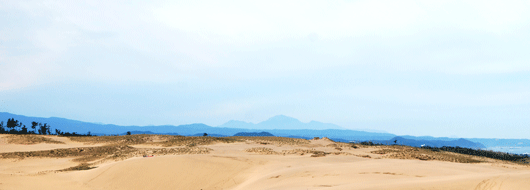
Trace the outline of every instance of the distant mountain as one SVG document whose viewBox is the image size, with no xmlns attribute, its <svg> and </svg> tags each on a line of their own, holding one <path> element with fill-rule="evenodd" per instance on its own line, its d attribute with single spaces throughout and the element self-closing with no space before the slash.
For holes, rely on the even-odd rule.
<svg viewBox="0 0 530 190">
<path fill-rule="evenodd" d="M 64 132 L 75 132 L 79 134 L 85 134 L 90 131 L 93 135 L 117 135 L 125 133 L 128 131 L 133 131 L 154 134 L 180 134 L 180 130 L 181 131 L 193 130 L 201 132 L 212 127 L 202 124 L 190 124 L 178 126 L 167 125 L 157 126 L 122 126 L 110 124 L 100 124 L 67 119 L 55 117 L 46 118 L 38 117 L 30 117 L 3 112 L 0 112 L 0 121 L 6 122 L 8 118 L 14 118 L 21 122 L 29 128 L 29 127 L 33 121 L 41 123 L 46 123 L 51 126 L 51 130 L 53 133 L 55 129 L 59 129 Z"/>
<path fill-rule="evenodd" d="M 108 124 L 101 124 L 86 122 L 54 117 L 49 118 L 35 117 L 30 117 L 8 113 L 4 113 L 0 112 L 0 121 L 7 121 L 8 118 L 14 118 L 29 126 L 32 121 L 50 124 L 52 133 L 55 129 L 59 129 L 64 132 L 75 132 L 79 134 L 85 134 L 90 131 L 94 135 L 113 135 L 124 134 L 128 131 L 145 134 L 177 134 L 187 136 L 202 136 L 203 133 L 207 133 L 211 136 L 231 136 L 240 132 L 266 132 L 283 137 L 301 137 L 311 139 L 314 137 L 324 137 L 342 139 L 345 141 L 380 140 L 390 139 L 396 135 L 388 133 L 374 133 L 362 131 L 339 129 L 323 129 L 315 126 L 318 130 L 306 129 L 256 129 L 229 127 L 213 127 L 200 123 L 175 126 L 171 125 L 153 126 L 123 126 Z M 284 116 L 278 116 L 267 120 L 263 125 L 276 123 L 282 121 L 291 120 L 286 123 L 299 124 L 301 123 L 310 126 L 309 124 L 316 125 L 323 125 L 319 122 L 302 123 L 295 119 Z M 239 123 L 245 126 L 245 122 L 232 121 L 228 123 L 236 124 Z"/>
<path fill-rule="evenodd" d="M 90 131 L 94 135 L 112 135 L 125 134 L 128 130 L 133 134 L 162 134 L 192 136 L 202 136 L 205 132 L 210 136 L 232 136 L 238 133 L 256 133 L 265 132 L 282 137 L 294 137 L 308 139 L 315 137 L 327 137 L 333 140 L 342 142 L 361 141 L 368 141 L 379 142 L 385 144 L 394 144 L 393 141 L 397 139 L 397 144 L 413 146 L 419 146 L 423 145 L 440 147 L 441 146 L 457 146 L 469 148 L 488 148 L 501 146 L 518 147 L 530 147 L 530 140 L 526 139 L 487 139 L 483 138 L 463 139 L 423 136 L 419 137 L 409 136 L 396 137 L 394 134 L 342 129 L 336 125 L 312 121 L 308 123 L 303 123 L 296 119 L 282 115 L 276 116 L 260 123 L 256 124 L 233 120 L 217 127 L 213 127 L 200 123 L 190 124 L 175 126 L 171 125 L 151 126 L 123 126 L 108 124 L 102 124 L 79 121 L 55 117 L 46 118 L 36 117 L 30 117 L 3 112 L 0 112 L 0 121 L 6 122 L 8 118 L 14 118 L 29 127 L 32 121 L 46 123 L 51 126 L 51 131 L 54 132 L 54 129 L 59 129 L 64 132 L 75 132 L 79 134 L 85 134 Z"/>
<path fill-rule="evenodd" d="M 253 127 L 255 124 L 247 122 L 235 120 L 231 120 L 227 122 L 221 125 L 220 125 L 216 127 L 232 128 L 236 128 L 249 129 L 253 128 Z"/>
<path fill-rule="evenodd" d="M 132 133 L 130 134 L 156 134 L 150 131 L 128 131 Z M 128 133 L 122 133 L 119 135 L 125 135 Z"/>
<path fill-rule="evenodd" d="M 399 145 L 403 145 L 417 147 L 425 146 L 436 147 L 450 146 L 451 147 L 458 147 L 480 149 L 484 149 L 487 147 L 483 145 L 482 144 L 473 142 L 462 138 L 455 140 L 446 141 L 442 140 L 419 140 L 409 139 L 398 136 L 395 137 L 386 141 L 374 141 L 374 143 L 379 143 L 389 145 L 395 144 Z"/>
<path fill-rule="evenodd" d="M 210 137 L 227 137 L 230 135 L 227 135 L 213 134 L 207 133 L 207 136 Z M 204 133 L 199 133 L 191 135 L 185 135 L 188 136 L 204 136 Z"/>
<path fill-rule="evenodd" d="M 313 130 L 334 129 L 345 129 L 335 124 L 317 122 L 319 121 L 311 121 L 308 123 L 304 123 L 294 118 L 283 115 L 278 115 L 273 117 L 272 117 L 265 121 L 256 124 L 242 121 L 232 120 L 217 127 L 235 128 L 254 129 L 309 129 Z"/>
<path fill-rule="evenodd" d="M 266 132 L 258 132 L 260 133 L 254 132 L 240 132 L 233 135 L 234 136 L 274 136 L 273 134 Z"/>
<path fill-rule="evenodd" d="M 354 129 L 356 130 L 369 132 L 380 133 L 388 133 L 388 132 L 383 130 L 369 129 L 365 128 L 363 129 Z"/>
<path fill-rule="evenodd" d="M 400 136 L 407 139 L 418 140 L 436 140 L 447 141 L 458 140 L 459 138 L 442 137 L 423 136 L 416 136 L 402 135 L 404 136 Z"/>
<path fill-rule="evenodd" d="M 265 121 L 258 123 L 256 127 L 258 128 L 265 129 L 308 129 L 310 128 L 305 128 L 303 127 L 304 123 L 303 123 L 297 119 L 283 115 L 278 115 L 273 117 L 272 117 Z"/>
<path fill-rule="evenodd" d="M 149 131 L 128 131 L 132 133 L 130 134 L 150 134 L 165 135 L 180 135 L 177 133 L 156 133 Z M 124 133 L 118 134 L 121 135 L 125 135 L 128 133 L 126 132 Z M 103 135 L 105 134 L 100 134 Z M 96 133 L 95 135 L 97 135 Z"/>
</svg>

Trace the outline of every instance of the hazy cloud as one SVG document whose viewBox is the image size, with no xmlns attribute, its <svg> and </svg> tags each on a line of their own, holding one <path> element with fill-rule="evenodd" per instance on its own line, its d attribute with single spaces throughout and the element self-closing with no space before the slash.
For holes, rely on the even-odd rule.
<svg viewBox="0 0 530 190">
<path fill-rule="evenodd" d="M 335 123 L 347 128 L 375 128 L 397 133 L 408 132 L 420 135 L 472 135 L 472 130 L 489 129 L 483 136 L 494 135 L 498 126 L 511 126 L 514 131 L 522 129 L 530 111 L 523 108 L 530 103 L 530 67 L 528 63 L 530 46 L 530 4 L 526 1 L 444 1 L 438 2 L 416 1 L 274 1 L 260 2 L 238 1 L 155 1 L 147 2 L 125 1 L 5 1 L 0 3 L 0 97 L 8 106 L 1 110 L 27 115 L 68 117 L 89 121 L 123 124 L 176 124 L 200 122 L 216 126 L 234 118 L 257 123 L 279 113 L 292 116 L 306 122 L 313 120 Z M 517 137 L 528 135 L 517 132 L 502 131 L 506 136 Z M 466 134 L 455 134 L 455 128 L 469 129 Z M 415 129 L 432 126 L 423 133 Z"/>
</svg>

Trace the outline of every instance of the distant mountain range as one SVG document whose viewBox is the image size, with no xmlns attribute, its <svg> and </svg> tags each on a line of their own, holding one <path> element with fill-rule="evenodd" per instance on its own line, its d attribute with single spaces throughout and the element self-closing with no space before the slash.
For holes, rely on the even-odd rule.
<svg viewBox="0 0 530 190">
<path fill-rule="evenodd" d="M 240 121 L 232 120 L 226 123 L 216 127 L 209 126 L 201 123 L 190 124 L 174 126 L 172 125 L 148 126 L 122 126 L 110 124 L 104 124 L 85 122 L 55 117 L 46 118 L 38 117 L 31 117 L 3 112 L 0 112 L 0 121 L 4 121 L 4 125 L 8 118 L 14 118 L 29 127 L 32 121 L 46 123 L 51 126 L 51 132 L 55 129 L 59 129 L 64 132 L 73 132 L 84 134 L 90 131 L 94 135 L 124 135 L 128 130 L 133 134 L 162 134 L 192 136 L 201 136 L 206 133 L 210 136 L 220 137 L 237 135 L 235 134 L 249 136 L 263 132 L 276 136 L 310 139 L 314 137 L 327 137 L 333 140 L 343 142 L 350 142 L 371 141 L 386 144 L 394 144 L 395 139 L 398 144 L 420 147 L 421 145 L 437 147 L 444 146 L 458 146 L 462 147 L 487 149 L 504 146 L 517 147 L 530 147 L 530 139 L 499 139 L 477 138 L 459 139 L 455 138 L 423 136 L 419 137 L 411 136 L 398 136 L 394 134 L 383 132 L 371 132 L 345 129 L 339 126 L 334 124 L 312 121 L 308 123 L 304 123 L 294 118 L 282 115 L 275 116 L 265 121 L 256 124 Z"/>
<path fill-rule="evenodd" d="M 337 125 L 328 123 L 324 123 L 316 121 L 311 121 L 308 123 L 304 123 L 294 118 L 283 115 L 279 115 L 272 117 L 265 121 L 255 124 L 248 122 L 241 121 L 235 120 L 228 121 L 228 122 L 216 127 L 234 128 L 255 129 L 310 129 L 314 130 L 331 129 L 346 129 Z"/>
<path fill-rule="evenodd" d="M 247 123 L 256 126 L 248 128 L 241 125 L 230 125 L 230 123 L 241 123 L 236 121 L 232 121 L 217 127 L 212 127 L 201 123 L 180 125 L 176 126 L 171 125 L 149 126 L 122 126 L 110 124 L 102 124 L 79 121 L 55 117 L 46 118 L 38 117 L 30 117 L 3 112 L 0 112 L 0 121 L 7 121 L 8 118 L 14 118 L 26 125 L 30 125 L 32 121 L 49 124 L 52 132 L 55 129 L 59 129 L 64 132 L 76 132 L 81 134 L 85 134 L 89 132 L 94 135 L 121 135 L 129 131 L 133 134 L 137 134 L 141 133 L 148 134 L 176 134 L 190 136 L 200 136 L 204 133 L 219 136 L 232 136 L 237 133 L 242 132 L 268 132 L 276 136 L 289 137 L 300 137 L 309 138 L 326 136 L 332 138 L 342 139 L 347 141 L 354 140 L 383 140 L 392 138 L 397 135 L 386 133 L 378 133 L 343 129 L 337 125 L 318 122 L 315 121 L 307 123 L 303 123 L 296 119 L 281 115 L 273 117 L 265 121 L 258 124 Z M 303 126 L 307 126 L 313 129 L 304 129 Z M 266 129 L 261 129 L 257 126 L 263 127 Z M 327 128 L 336 128 L 334 129 L 325 129 Z"/>
<path fill-rule="evenodd" d="M 274 136 L 273 134 L 266 132 L 258 132 L 260 133 L 254 132 L 240 132 L 233 135 L 234 136 Z"/>
</svg>

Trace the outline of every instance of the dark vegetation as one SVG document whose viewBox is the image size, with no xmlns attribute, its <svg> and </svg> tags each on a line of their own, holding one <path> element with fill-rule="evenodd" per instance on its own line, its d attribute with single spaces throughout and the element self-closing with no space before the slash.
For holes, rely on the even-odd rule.
<svg viewBox="0 0 530 190">
<path fill-rule="evenodd" d="M 379 143 L 374 143 L 371 141 L 362 141 L 364 142 L 360 142 L 359 144 L 369 146 L 380 146 L 384 144 Z"/>
<path fill-rule="evenodd" d="M 31 130 L 28 130 L 28 127 L 21 122 L 18 121 L 13 118 L 9 119 L 8 119 L 6 124 L 4 127 L 4 121 L 0 122 L 0 133 L 7 134 L 51 134 L 50 131 L 50 126 L 45 123 L 45 124 L 34 122 L 31 123 Z"/>
<path fill-rule="evenodd" d="M 72 133 L 68 132 L 63 132 L 59 129 L 55 129 L 55 133 L 51 133 L 51 126 L 46 123 L 42 124 L 34 121 L 31 124 L 30 129 L 25 125 L 21 122 L 18 121 L 13 118 L 7 120 L 7 122 L 5 126 L 3 121 L 0 122 L 0 134 L 32 134 L 47 135 L 70 136 L 92 136 L 90 132 L 86 134 L 78 134 L 75 132 Z"/>
<path fill-rule="evenodd" d="M 424 146 L 423 149 L 426 149 L 434 151 L 444 151 L 457 153 L 462 154 L 477 156 L 491 158 L 499 160 L 502 160 L 516 162 L 528 163 L 529 160 L 530 162 L 529 155 L 527 154 L 512 154 L 501 152 L 497 152 L 489 150 L 484 150 L 467 148 L 457 147 L 434 147 Z"/>
<path fill-rule="evenodd" d="M 241 132 L 237 133 L 234 135 L 232 136 L 274 136 L 274 135 L 268 132 L 264 132 L 265 131 L 261 132 L 258 132 L 260 133 L 254 132 Z"/>
<path fill-rule="evenodd" d="M 91 167 L 90 164 L 86 163 L 82 163 L 78 165 L 73 167 L 62 169 L 63 170 L 59 170 L 57 171 L 63 172 L 68 171 L 85 170 L 87 170 L 95 168 L 96 167 Z"/>
<path fill-rule="evenodd" d="M 440 147 L 432 147 L 428 146 L 418 147 L 412 147 L 400 145 L 391 145 L 391 146 L 380 143 L 375 143 L 371 141 L 366 141 L 358 143 L 361 145 L 370 146 L 385 146 L 392 147 L 398 149 L 407 149 L 404 147 L 410 147 L 406 150 L 410 150 L 413 152 L 417 152 L 420 150 L 427 150 L 431 152 L 440 152 L 442 153 L 447 152 L 456 153 L 464 155 L 476 156 L 486 158 L 490 158 L 499 160 L 508 161 L 519 163 L 528 164 L 530 160 L 530 156 L 527 154 L 513 154 L 502 152 L 498 152 L 489 150 L 485 150 L 469 148 L 457 147 L 459 146 L 453 147 L 446 146 Z M 381 151 L 377 151 L 376 153 L 381 153 L 385 154 L 389 152 L 396 152 L 396 150 L 391 150 L 387 148 Z M 422 156 L 418 157 L 420 160 L 424 159 L 422 154 Z M 474 163 L 476 161 L 470 160 L 469 164 L 470 163 Z M 404 150 L 399 150 L 397 152 L 401 152 Z M 467 161 L 463 163 L 468 163 Z"/>
<path fill-rule="evenodd" d="M 371 142 L 374 145 L 402 145 L 416 147 L 428 146 L 433 147 L 459 147 L 477 149 L 483 149 L 488 148 L 480 143 L 476 143 L 462 138 L 453 140 L 431 140 L 413 139 L 409 139 L 398 136 L 388 140 L 374 140 L 361 142 L 367 144 L 365 145 L 370 145 Z"/>
</svg>

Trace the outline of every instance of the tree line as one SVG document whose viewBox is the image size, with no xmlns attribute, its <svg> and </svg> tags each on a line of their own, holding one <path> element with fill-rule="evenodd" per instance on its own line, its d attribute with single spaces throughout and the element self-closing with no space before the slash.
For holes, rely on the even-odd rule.
<svg viewBox="0 0 530 190">
<path fill-rule="evenodd" d="M 72 133 L 68 132 L 64 132 L 58 129 L 55 129 L 54 133 L 52 133 L 51 128 L 51 126 L 46 123 L 43 124 L 38 122 L 33 121 L 31 124 L 30 128 L 26 127 L 23 123 L 18 121 L 13 118 L 9 118 L 11 119 L 8 119 L 4 127 L 4 122 L 0 120 L 0 134 L 31 134 L 48 135 L 71 136 L 92 136 L 89 131 L 87 134 L 78 134 L 75 132 Z"/>
<path fill-rule="evenodd" d="M 439 147 L 423 146 L 419 148 L 431 150 L 437 152 L 441 151 L 452 152 L 462 154 L 491 158 L 499 160 L 511 161 L 516 162 L 520 162 L 528 164 L 530 161 L 530 155 L 526 154 L 513 154 L 502 152 L 498 152 L 490 150 L 485 150 L 469 148 L 457 147 L 459 146 L 453 147 L 447 146 Z M 373 146 L 380 146 L 385 144 L 378 143 L 374 143 L 370 141 L 366 141 L 358 143 L 362 145 Z M 393 142 L 397 145 L 397 140 Z"/>
<path fill-rule="evenodd" d="M 463 154 L 478 156 L 496 159 L 501 160 L 511 161 L 518 162 L 523 162 L 528 163 L 529 159 L 530 158 L 528 154 L 513 154 L 502 152 L 498 152 L 490 150 L 484 150 L 468 148 L 456 147 L 450 147 L 446 146 L 440 147 L 436 147 L 424 146 L 423 149 L 428 149 L 434 151 L 442 151 L 453 152 Z"/>
</svg>

